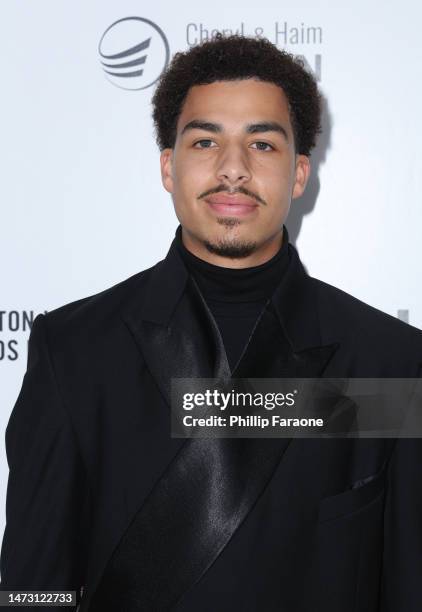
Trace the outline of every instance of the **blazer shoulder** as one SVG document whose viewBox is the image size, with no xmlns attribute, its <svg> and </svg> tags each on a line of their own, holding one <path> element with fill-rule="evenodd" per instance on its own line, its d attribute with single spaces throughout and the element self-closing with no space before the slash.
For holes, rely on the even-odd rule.
<svg viewBox="0 0 422 612">
<path fill-rule="evenodd" d="M 375 343 L 379 346 L 387 344 L 396 348 L 408 349 L 417 352 L 422 356 L 422 334 L 421 330 L 386 313 L 368 304 L 346 292 L 323 281 L 310 277 L 317 290 L 318 302 L 318 308 L 320 315 L 320 323 L 323 331 L 351 339 L 353 338 L 355 342 L 359 341 L 363 344 Z"/>
<path fill-rule="evenodd" d="M 134 293 L 142 294 L 152 272 L 161 262 L 159 262 L 149 268 L 139 272 L 100 292 L 68 303 L 49 311 L 44 315 L 47 332 L 49 337 L 63 340 L 65 336 L 78 337 L 85 336 L 94 331 L 101 332 L 110 327 L 111 323 L 125 303 L 130 300 Z"/>
</svg>

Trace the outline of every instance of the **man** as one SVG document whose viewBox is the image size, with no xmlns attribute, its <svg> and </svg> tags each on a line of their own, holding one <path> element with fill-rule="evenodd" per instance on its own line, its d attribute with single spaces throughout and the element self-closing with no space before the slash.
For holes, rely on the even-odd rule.
<svg viewBox="0 0 422 612">
<path fill-rule="evenodd" d="M 418 377 L 422 360 L 421 332 L 306 274 L 284 226 L 291 202 L 304 192 L 310 173 L 309 156 L 320 127 L 320 100 L 315 81 L 300 63 L 265 40 L 222 36 L 177 55 L 159 82 L 153 101 L 163 184 L 172 197 L 180 225 L 165 260 L 99 294 L 67 305 L 36 319 L 31 332 L 27 375 L 7 428 L 6 442 L 9 467 L 7 521 L 1 556 L 2 589 L 83 589 L 80 611 L 276 612 L 415 612 L 420 610 L 422 595 L 422 443 L 416 439 L 177 439 L 170 436 L 170 386 L 172 378 L 251 377 Z"/>
</svg>

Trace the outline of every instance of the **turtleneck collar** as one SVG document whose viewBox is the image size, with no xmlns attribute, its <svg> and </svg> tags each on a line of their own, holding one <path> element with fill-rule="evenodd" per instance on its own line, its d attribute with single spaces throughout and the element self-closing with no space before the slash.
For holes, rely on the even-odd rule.
<svg viewBox="0 0 422 612">
<path fill-rule="evenodd" d="M 176 245 L 188 270 L 194 277 L 205 299 L 221 302 L 233 302 L 240 303 L 261 301 L 270 297 L 280 282 L 289 262 L 288 239 L 287 227 L 283 226 L 283 242 L 279 251 L 269 260 L 261 265 L 239 269 L 228 268 L 212 264 L 197 257 L 186 248 L 182 240 L 182 229 L 179 224 L 175 235 Z"/>
</svg>

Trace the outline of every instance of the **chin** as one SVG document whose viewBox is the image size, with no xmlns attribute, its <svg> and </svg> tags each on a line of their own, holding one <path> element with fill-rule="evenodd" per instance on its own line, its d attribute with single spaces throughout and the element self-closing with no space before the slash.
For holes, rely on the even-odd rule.
<svg viewBox="0 0 422 612">
<path fill-rule="evenodd" d="M 205 247 L 210 253 L 224 257 L 235 259 L 245 258 L 248 257 L 256 251 L 257 247 L 256 241 L 240 237 L 232 238 L 228 238 L 225 236 L 215 239 L 206 239 L 203 243 Z"/>
</svg>

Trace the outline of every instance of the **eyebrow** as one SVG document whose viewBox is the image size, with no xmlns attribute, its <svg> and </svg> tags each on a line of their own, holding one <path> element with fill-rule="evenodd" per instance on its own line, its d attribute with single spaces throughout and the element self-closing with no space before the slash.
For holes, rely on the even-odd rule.
<svg viewBox="0 0 422 612">
<path fill-rule="evenodd" d="M 287 131 L 280 123 L 273 121 L 258 122 L 260 123 L 247 124 L 244 131 L 248 134 L 253 134 L 269 132 L 276 132 L 282 134 L 286 141 L 289 142 Z M 181 132 L 181 136 L 190 130 L 198 129 L 214 133 L 221 133 L 225 131 L 221 124 L 200 120 L 192 120 L 185 125 Z"/>
</svg>

